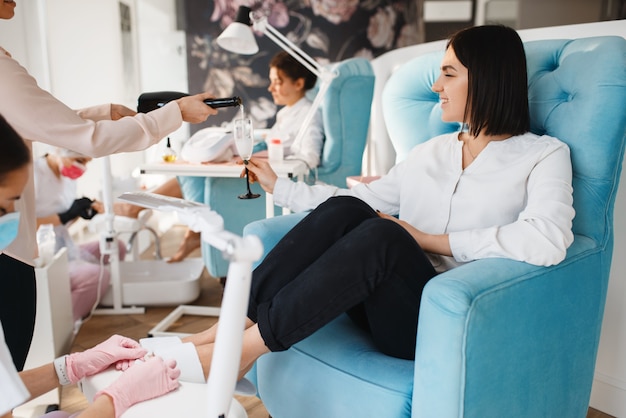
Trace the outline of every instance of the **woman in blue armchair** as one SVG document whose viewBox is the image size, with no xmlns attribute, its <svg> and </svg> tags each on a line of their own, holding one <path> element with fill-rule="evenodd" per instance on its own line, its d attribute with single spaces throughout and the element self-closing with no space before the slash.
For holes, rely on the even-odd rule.
<svg viewBox="0 0 626 418">
<path fill-rule="evenodd" d="M 248 167 L 265 191 L 273 194 L 275 203 L 295 211 L 313 210 L 282 239 L 254 271 L 241 364 L 241 377 L 265 352 L 285 350 L 307 337 L 344 312 L 368 332 L 381 352 L 399 358 L 412 359 L 414 355 L 418 316 L 422 291 L 427 282 L 438 273 L 477 259 L 498 257 L 547 266 L 561 262 L 574 238 L 571 230 L 574 214 L 572 192 L 572 172 L 569 148 L 556 138 L 530 133 L 526 62 L 522 41 L 513 29 L 498 24 L 464 29 L 450 38 L 440 68 L 440 74 L 431 89 L 439 95 L 443 121 L 462 123 L 463 130 L 435 137 L 415 147 L 407 158 L 378 180 L 346 189 L 323 185 L 312 186 L 279 178 L 264 161 L 251 159 Z M 214 327 L 189 338 L 197 347 L 204 369 L 207 374 L 216 331 Z"/>
</svg>

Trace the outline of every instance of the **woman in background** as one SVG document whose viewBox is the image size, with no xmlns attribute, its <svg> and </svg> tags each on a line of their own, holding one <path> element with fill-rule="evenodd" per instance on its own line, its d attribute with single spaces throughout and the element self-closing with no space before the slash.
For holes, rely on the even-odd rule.
<svg viewBox="0 0 626 418">
<path fill-rule="evenodd" d="M 262 147 L 256 147 L 256 152 L 264 149 L 267 143 L 273 139 L 281 139 L 285 159 L 297 159 L 303 161 L 311 171 L 316 169 L 320 163 L 324 139 L 322 115 L 318 108 L 305 133 L 300 139 L 296 137 L 312 105 L 312 101 L 306 97 L 306 93 L 315 86 L 317 77 L 288 53 L 282 50 L 271 59 L 269 66 L 269 77 L 270 83 L 268 90 L 272 95 L 274 103 L 278 106 L 284 106 L 277 112 L 275 124 L 269 129 Z M 181 197 L 198 202 L 204 203 L 205 177 L 198 177 L 181 176 L 171 179 L 151 192 L 174 197 Z M 187 257 L 191 252 L 200 247 L 201 242 L 199 233 L 187 229 L 184 239 L 174 256 L 170 258 L 168 262 L 178 262 Z M 128 204 L 116 205 L 116 213 L 126 216 L 136 217 L 143 208 Z"/>
<path fill-rule="evenodd" d="M 266 142 L 276 138 L 281 140 L 286 158 L 291 159 L 298 159 L 304 161 L 310 170 L 319 166 L 324 137 L 322 115 L 318 109 L 305 133 L 297 142 L 296 137 L 312 105 L 312 101 L 306 97 L 306 93 L 315 86 L 317 77 L 285 51 L 281 51 L 272 58 L 269 65 L 269 77 L 270 83 L 268 90 L 271 94 L 275 104 L 283 107 L 277 112 L 275 124 L 271 127 L 266 137 Z"/>
<path fill-rule="evenodd" d="M 103 203 L 86 197 L 77 197 L 77 179 L 83 175 L 91 158 L 71 150 L 58 148 L 58 149 L 34 160 L 34 174 L 37 226 L 48 224 L 53 225 L 56 238 L 55 254 L 62 247 L 67 248 L 73 315 L 77 331 L 83 319 L 88 316 L 109 287 L 110 279 L 110 271 L 104 266 L 109 262 L 100 254 L 100 242 L 97 240 L 76 245 L 71 237 L 67 227 L 79 218 L 92 219 L 96 214 L 104 212 Z M 119 240 L 118 244 L 120 260 L 124 260 L 126 252 L 124 244 Z"/>
</svg>

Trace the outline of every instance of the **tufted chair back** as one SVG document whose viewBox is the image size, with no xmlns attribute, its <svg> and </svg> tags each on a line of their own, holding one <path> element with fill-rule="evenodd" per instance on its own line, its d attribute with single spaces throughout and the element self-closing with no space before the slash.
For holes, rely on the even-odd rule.
<svg viewBox="0 0 626 418">
<path fill-rule="evenodd" d="M 626 112 L 615 112 L 614 109 L 623 109 L 626 104 L 626 72 L 623 59 L 615 59 L 615 54 L 626 41 L 619 37 L 594 37 L 574 40 L 547 40 L 526 42 L 531 129 L 534 133 L 551 135 L 567 143 L 570 147 L 574 172 L 574 203 L 577 215 L 574 221 L 574 232 L 593 239 L 600 245 L 606 244 L 610 237 L 609 227 L 612 223 L 612 206 L 624 149 L 623 141 Z M 398 161 L 403 160 L 413 146 L 437 135 L 459 129 L 459 124 L 442 122 L 438 96 L 430 88 L 438 76 L 438 69 L 443 53 L 437 52 L 420 57 L 399 69 L 386 85 L 383 97 L 383 113 Z"/>
<path fill-rule="evenodd" d="M 541 339 L 545 331 L 545 343 L 577 351 L 567 361 L 576 362 L 584 396 L 578 401 L 571 400 L 566 393 L 558 392 L 559 400 L 554 404 L 569 404 L 571 414 L 561 409 L 560 416 L 579 416 L 586 408 L 591 386 L 613 249 L 613 210 L 625 147 L 626 128 L 626 41 L 623 37 L 604 36 L 569 40 L 546 40 L 526 42 L 531 131 L 556 137 L 569 144 L 572 159 L 575 217 L 573 226 L 575 241 L 561 267 L 562 273 L 551 272 L 553 282 L 542 287 L 533 297 L 545 304 L 552 304 L 551 298 L 556 292 L 573 301 L 584 294 L 576 316 L 562 315 L 571 319 L 573 328 L 553 328 L 550 332 L 569 333 L 578 341 L 567 344 L 565 339 L 557 340 L 540 326 L 532 330 L 534 338 Z M 438 96 L 430 88 L 438 75 L 443 51 L 425 55 L 408 62 L 389 79 L 383 93 L 383 114 L 398 160 L 402 160 L 413 146 L 436 135 L 458 129 L 458 124 L 441 123 Z M 435 411 L 442 416 L 457 416 L 458 407 L 438 405 L 428 398 L 428 390 L 420 391 L 421 385 L 426 389 L 432 382 L 420 379 L 419 362 L 416 366 L 416 389 L 413 401 L 414 408 L 424 408 L 424 417 Z M 506 347 L 494 330 L 486 328 L 476 333 L 482 341 L 472 348 L 472 340 L 466 340 L 465 353 L 473 351 L 493 360 Z M 463 390 L 466 397 L 478 396 L 495 376 L 485 379 L 481 371 L 489 370 L 489 361 L 474 364 L 477 378 L 466 377 L 465 385 L 450 390 Z M 455 269 L 433 280 L 426 289 L 422 300 L 436 300 L 430 294 L 446 280 L 459 281 L 458 277 L 465 269 Z M 435 345 L 432 338 L 426 337 L 428 315 L 421 311 L 418 338 L 418 350 Z M 515 405 L 508 399 L 510 416 L 542 416 L 545 406 L 541 403 L 535 405 L 537 415 L 526 410 L 515 411 Z M 520 309 L 503 308 L 499 315 L 516 323 L 516 316 L 527 315 Z M 504 268 L 503 263 L 482 260 L 472 264 L 474 269 Z M 464 405 L 466 416 L 482 416 L 475 403 L 469 401 Z M 480 328 L 479 322 L 469 319 L 464 326 Z M 515 384 L 503 375 L 500 385 Z M 519 372 L 514 368 L 508 371 L 519 381 Z M 570 372 L 561 367 L 555 374 L 562 376 Z M 427 312 L 431 307 L 427 302 L 421 309 Z M 514 298 L 502 304 L 515 304 Z M 497 410 L 498 400 L 490 406 Z M 594 255 L 583 260 L 584 253 Z M 487 348 L 490 339 L 495 344 Z M 563 314 L 569 309 L 562 305 Z M 479 307 L 478 303 L 467 312 Z M 572 269 L 566 273 L 565 265 Z"/>
</svg>

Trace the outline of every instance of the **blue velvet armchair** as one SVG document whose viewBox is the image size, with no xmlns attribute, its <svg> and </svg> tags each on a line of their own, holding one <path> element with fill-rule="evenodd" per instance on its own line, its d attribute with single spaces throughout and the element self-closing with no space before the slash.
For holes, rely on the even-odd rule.
<svg viewBox="0 0 626 418">
<path fill-rule="evenodd" d="M 363 58 L 353 58 L 334 64 L 339 75 L 331 82 L 321 106 L 325 137 L 320 166 L 318 168 L 318 180 L 330 184 L 344 186 L 346 176 L 357 175 L 361 173 L 363 153 L 366 143 L 374 82 L 374 75 L 370 62 Z M 241 234 L 245 225 L 251 222 L 265 217 L 265 193 L 258 184 L 252 185 L 252 192 L 261 194 L 261 198 L 250 200 L 238 200 L 237 195 L 241 194 L 245 187 L 241 179 L 223 178 L 205 178 L 204 183 L 204 203 L 208 204 L 212 209 L 223 216 L 225 229 L 237 234 Z M 221 253 L 204 242 L 202 248 L 203 259 L 208 270 L 215 277 L 226 276 L 228 265 Z"/>
<path fill-rule="evenodd" d="M 566 40 L 545 40 L 526 42 L 529 72 L 529 92 L 532 132 L 558 137 L 570 146 L 574 173 L 575 239 L 563 263 L 547 268 L 504 259 L 478 260 L 434 277 L 424 289 L 419 317 L 415 362 L 391 358 L 378 353 L 368 338 L 343 315 L 287 351 L 262 355 L 248 377 L 256 383 L 259 396 L 273 418 L 363 417 L 426 418 L 471 417 L 487 418 L 544 417 L 585 418 L 588 408 L 613 248 L 613 209 L 624 155 L 626 128 L 626 39 L 606 36 Z M 386 125 L 399 160 L 412 146 L 456 127 L 441 122 L 437 95 L 429 90 L 439 71 L 442 52 L 431 52 L 405 63 L 385 84 L 382 102 Z M 243 232 L 260 236 L 267 252 L 304 214 L 300 213 L 251 223 Z"/>
</svg>

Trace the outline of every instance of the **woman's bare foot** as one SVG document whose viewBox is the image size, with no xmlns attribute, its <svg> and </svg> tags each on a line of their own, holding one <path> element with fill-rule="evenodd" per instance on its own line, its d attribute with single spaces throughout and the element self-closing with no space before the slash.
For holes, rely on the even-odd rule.
<svg viewBox="0 0 626 418">
<path fill-rule="evenodd" d="M 116 202 L 113 206 L 113 211 L 115 215 L 128 217 L 133 218 L 137 218 L 140 212 L 146 208 L 128 203 Z"/>
<path fill-rule="evenodd" d="M 258 325 L 254 325 L 246 329 L 244 333 L 242 345 L 242 350 L 240 362 L 240 367 L 237 380 L 242 379 L 253 366 L 256 360 L 262 355 L 269 352 L 259 332 Z M 196 345 L 196 349 L 204 372 L 205 378 L 208 378 L 211 363 L 215 346 L 215 342 L 210 344 Z"/>
<path fill-rule="evenodd" d="M 168 263 L 179 262 L 185 259 L 189 254 L 201 246 L 201 238 L 200 233 L 192 231 L 188 229 L 185 234 L 183 241 L 180 246 L 176 253 L 168 261 Z"/>
</svg>

